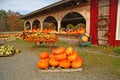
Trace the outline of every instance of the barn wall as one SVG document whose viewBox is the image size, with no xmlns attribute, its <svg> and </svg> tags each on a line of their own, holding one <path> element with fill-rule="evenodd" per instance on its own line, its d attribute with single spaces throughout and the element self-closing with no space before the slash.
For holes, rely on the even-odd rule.
<svg viewBox="0 0 120 80">
<path fill-rule="evenodd" d="M 90 34 L 92 37 L 92 44 L 98 44 L 97 36 L 98 34 L 96 22 L 97 22 L 98 18 L 97 15 L 98 17 L 98 0 L 91 0 L 91 4 L 90 2 L 91 6 L 90 11 L 91 12 L 90 15 Z"/>
<path fill-rule="evenodd" d="M 110 0 L 110 6 L 111 4 L 110 9 L 110 38 L 109 42 L 111 46 L 120 46 L 120 40 L 116 40 L 115 35 L 116 37 L 116 28 L 117 24 L 116 26 L 117 18 L 117 10 L 118 4 L 118 0 Z"/>
</svg>

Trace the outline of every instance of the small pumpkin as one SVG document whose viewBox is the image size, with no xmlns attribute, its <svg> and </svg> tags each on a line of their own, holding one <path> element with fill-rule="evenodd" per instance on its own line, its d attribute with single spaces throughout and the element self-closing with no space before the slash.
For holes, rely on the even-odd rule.
<svg viewBox="0 0 120 80">
<path fill-rule="evenodd" d="M 49 65 L 47 61 L 39 60 L 36 65 L 37 65 L 38 68 L 43 69 L 48 68 Z"/>
<path fill-rule="evenodd" d="M 66 59 L 67 55 L 66 57 L 66 54 L 59 54 L 54 56 L 55 60 L 59 60 L 57 61 L 62 60 Z"/>
<path fill-rule="evenodd" d="M 59 62 L 59 66 L 63 68 L 69 68 L 71 64 L 69 60 L 65 59 L 66 60 L 63 60 Z"/>
<path fill-rule="evenodd" d="M 54 67 L 59 65 L 59 61 L 57 61 L 53 58 L 52 57 L 49 61 L 49 65 L 50 65 Z"/>
<path fill-rule="evenodd" d="M 49 57 L 49 56 L 48 52 L 42 52 L 42 54 L 41 52 L 39 56 L 40 58 L 41 59 L 45 59 Z"/>
<path fill-rule="evenodd" d="M 84 34 L 85 33 L 85 29 L 84 28 L 80 28 L 79 30 L 79 34 Z"/>
<path fill-rule="evenodd" d="M 86 36 L 82 36 L 82 42 L 87 42 L 88 41 L 88 37 Z"/>
</svg>

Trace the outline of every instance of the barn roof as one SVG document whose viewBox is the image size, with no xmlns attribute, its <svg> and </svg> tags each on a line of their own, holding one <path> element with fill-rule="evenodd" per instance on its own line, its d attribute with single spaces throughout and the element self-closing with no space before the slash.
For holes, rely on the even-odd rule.
<svg viewBox="0 0 120 80">
<path fill-rule="evenodd" d="M 38 15 L 48 13 L 58 10 L 63 9 L 70 7 L 76 6 L 77 5 L 81 5 L 79 4 L 84 3 L 88 1 L 89 0 L 62 0 L 58 2 L 57 2 L 42 8 L 27 14 L 22 17 L 22 19 L 28 18 L 28 17 L 37 15 L 40 14 Z"/>
</svg>

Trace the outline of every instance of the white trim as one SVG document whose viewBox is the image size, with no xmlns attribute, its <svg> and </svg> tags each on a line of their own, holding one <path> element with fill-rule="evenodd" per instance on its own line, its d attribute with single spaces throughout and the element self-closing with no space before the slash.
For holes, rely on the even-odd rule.
<svg viewBox="0 0 120 80">
<path fill-rule="evenodd" d="M 118 7 L 117 18 L 117 22 L 116 35 L 116 40 L 120 40 L 120 0 L 118 0 Z"/>
</svg>

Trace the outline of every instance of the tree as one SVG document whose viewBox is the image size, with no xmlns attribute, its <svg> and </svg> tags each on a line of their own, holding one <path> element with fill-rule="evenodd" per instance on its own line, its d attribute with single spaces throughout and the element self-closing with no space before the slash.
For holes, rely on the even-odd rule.
<svg viewBox="0 0 120 80">
<path fill-rule="evenodd" d="M 7 22 L 7 15 L 6 11 L 2 10 L 0 10 L 0 31 L 5 31 L 9 30 Z"/>
<path fill-rule="evenodd" d="M 22 15 L 21 16 L 19 12 L 14 12 L 10 10 L 7 12 L 4 10 L 0 10 L 0 31 L 3 31 L 1 32 L 6 31 L 19 31 L 23 30 L 24 25 L 24 21 L 21 19 Z"/>
<path fill-rule="evenodd" d="M 10 9 L 7 13 L 8 16 L 7 21 L 8 19 L 8 23 L 10 27 L 10 31 L 16 31 L 23 30 L 23 23 L 24 23 L 22 19 L 21 20 L 21 16 L 20 13 L 11 11 Z"/>
</svg>

